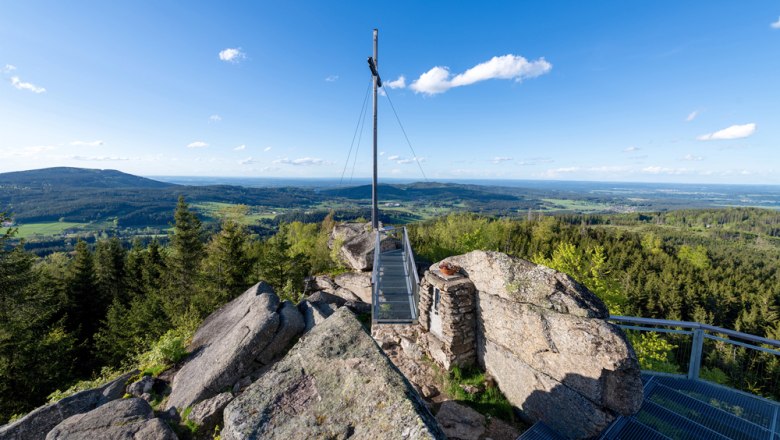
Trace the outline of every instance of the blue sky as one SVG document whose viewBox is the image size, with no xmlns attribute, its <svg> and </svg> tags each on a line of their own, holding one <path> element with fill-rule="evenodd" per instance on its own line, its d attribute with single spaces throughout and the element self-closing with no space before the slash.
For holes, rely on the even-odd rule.
<svg viewBox="0 0 780 440">
<path fill-rule="evenodd" d="M 780 4 L 776 1 L 708 1 L 364 2 L 100 2 L 23 1 L 3 3 L 0 22 L 0 172 L 55 166 L 110 168 L 141 175 L 338 177 L 342 174 L 370 77 L 366 62 L 374 26 L 380 30 L 379 70 L 398 112 L 417 155 L 411 152 L 384 96 L 380 99 L 380 177 L 422 179 L 417 160 L 431 179 L 487 178 L 780 184 Z M 371 175 L 370 123 L 367 119 L 354 168 L 355 177 Z"/>
</svg>

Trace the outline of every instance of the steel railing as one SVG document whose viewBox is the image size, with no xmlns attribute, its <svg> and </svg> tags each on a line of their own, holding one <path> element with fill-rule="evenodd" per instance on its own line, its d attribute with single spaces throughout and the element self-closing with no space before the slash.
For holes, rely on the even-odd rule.
<svg viewBox="0 0 780 440">
<path fill-rule="evenodd" d="M 610 316 L 610 320 L 624 330 L 637 353 L 642 369 L 648 372 L 684 376 L 693 380 L 704 380 L 780 401 L 780 341 L 700 323 L 692 322 L 621 316 Z"/>
<path fill-rule="evenodd" d="M 412 247 L 409 240 L 407 228 L 403 226 L 403 236 L 402 245 L 408 277 L 408 282 L 412 291 L 414 303 L 413 306 L 414 318 L 416 319 L 419 315 L 419 285 L 420 279 L 417 270 Z"/>
<path fill-rule="evenodd" d="M 377 229 L 376 234 L 374 256 L 372 270 L 372 276 L 371 280 L 372 286 L 372 320 L 375 320 L 379 315 L 379 288 L 380 290 L 379 281 L 380 258 L 381 250 L 381 239 L 382 229 Z"/>
</svg>

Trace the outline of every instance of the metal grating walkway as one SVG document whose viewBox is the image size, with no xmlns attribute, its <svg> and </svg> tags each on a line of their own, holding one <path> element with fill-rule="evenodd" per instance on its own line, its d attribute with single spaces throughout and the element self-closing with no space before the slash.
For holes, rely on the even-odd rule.
<svg viewBox="0 0 780 440">
<path fill-rule="evenodd" d="M 412 286 L 408 283 L 415 277 L 409 274 L 407 256 L 403 249 L 390 250 L 379 254 L 378 270 L 376 274 L 377 284 L 374 301 L 374 321 L 378 323 L 387 323 L 398 324 L 415 322 L 417 318 L 415 299 Z"/>
<path fill-rule="evenodd" d="M 739 391 L 700 380 L 649 374 L 643 374 L 645 402 L 638 414 L 630 417 L 619 417 L 605 432 L 601 438 L 610 440 L 651 439 L 692 440 L 696 439 L 715 440 L 780 440 L 780 404 Z"/>
</svg>

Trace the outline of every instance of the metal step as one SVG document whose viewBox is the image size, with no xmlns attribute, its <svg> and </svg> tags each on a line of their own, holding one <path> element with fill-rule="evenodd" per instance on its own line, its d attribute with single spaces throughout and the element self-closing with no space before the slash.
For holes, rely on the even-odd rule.
<svg viewBox="0 0 780 440">
<path fill-rule="evenodd" d="M 622 419 L 622 425 L 609 432 L 601 438 L 607 440 L 671 440 L 670 438 L 631 417 L 629 418 Z"/>
<path fill-rule="evenodd" d="M 645 399 L 669 409 L 682 416 L 692 421 L 732 439 L 739 440 L 766 440 L 770 435 L 770 431 L 745 419 L 679 392 L 659 383 L 653 389 Z"/>
<path fill-rule="evenodd" d="M 695 381 L 684 378 L 656 376 L 655 381 L 679 392 L 712 406 L 716 405 L 723 410 L 769 430 L 775 417 L 775 406 L 762 399 L 748 395 L 732 389 L 699 380 Z"/>
<path fill-rule="evenodd" d="M 656 404 L 650 401 L 645 401 L 639 413 L 635 416 L 637 420 L 655 430 L 667 436 L 676 440 L 729 440 L 729 438 L 718 433 L 702 425 L 680 415 L 669 409 Z"/>
<path fill-rule="evenodd" d="M 515 440 L 565 440 L 567 439 L 550 428 L 545 424 L 542 421 L 537 422 Z"/>
</svg>

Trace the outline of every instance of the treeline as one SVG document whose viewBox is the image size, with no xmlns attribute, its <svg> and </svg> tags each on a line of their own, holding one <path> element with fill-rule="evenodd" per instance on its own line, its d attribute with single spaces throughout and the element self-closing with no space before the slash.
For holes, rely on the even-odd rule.
<svg viewBox="0 0 780 440">
<path fill-rule="evenodd" d="M 448 216 L 410 227 L 410 238 L 417 254 L 432 261 L 478 249 L 500 251 L 555 268 L 571 275 L 603 299 L 613 314 L 699 322 L 780 340 L 780 249 L 737 236 L 730 240 L 719 236 L 659 227 L 651 229 L 601 226 L 613 216 L 593 216 L 539 217 L 526 221 L 486 218 L 471 214 Z M 777 356 L 722 344 L 708 343 L 702 373 L 707 379 L 780 400 L 780 360 Z M 645 369 L 653 359 L 668 372 L 686 373 L 687 365 L 679 365 L 689 354 L 690 342 L 681 338 L 656 336 L 639 338 L 634 342 Z M 694 213 L 698 219 L 712 218 L 709 213 Z M 777 213 L 761 213 L 760 218 L 772 218 Z M 680 213 L 668 213 L 669 217 L 683 219 Z M 740 224 L 750 220 L 732 216 Z M 741 211 L 726 212 L 727 218 Z M 766 224 L 758 220 L 749 224 Z M 645 360 L 642 353 L 650 353 Z"/>
<path fill-rule="evenodd" d="M 45 402 L 48 395 L 77 381 L 136 365 L 140 356 L 159 340 L 174 335 L 191 334 L 203 318 L 259 280 L 268 281 L 282 298 L 299 301 L 305 277 L 310 274 L 338 270 L 327 244 L 334 220 L 328 216 L 316 224 L 291 223 L 279 225 L 277 233 L 265 239 L 252 234 L 239 220 L 245 213 L 241 206 L 221 211 L 219 231 L 207 237 L 197 216 L 180 196 L 174 214 L 174 225 L 167 247 L 152 239 L 147 245 L 138 240 L 127 250 L 117 237 L 98 240 L 93 246 L 79 240 L 71 254 L 55 253 L 41 259 L 24 250 L 24 243 L 9 245 L 15 230 L 9 229 L 0 238 L 0 424 Z"/>
</svg>

